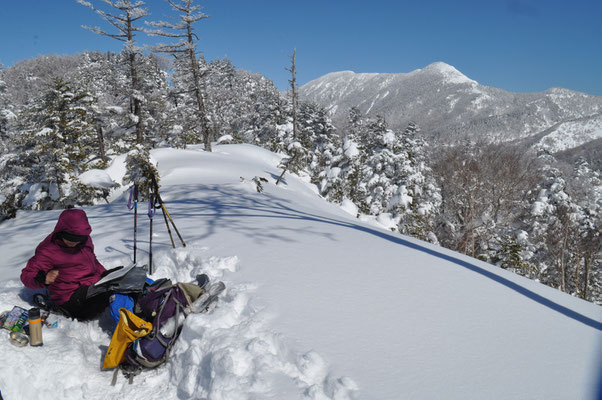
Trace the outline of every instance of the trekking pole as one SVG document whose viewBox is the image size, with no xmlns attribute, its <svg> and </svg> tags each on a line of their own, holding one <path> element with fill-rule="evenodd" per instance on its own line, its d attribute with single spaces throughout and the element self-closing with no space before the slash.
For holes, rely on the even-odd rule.
<svg viewBox="0 0 602 400">
<path fill-rule="evenodd" d="M 138 185 L 134 183 L 134 237 L 134 259 L 133 261 L 135 265 L 136 263 L 137 240 L 137 215 L 138 193 Z"/>
<path fill-rule="evenodd" d="M 172 242 L 173 247 L 175 248 L 175 244 L 172 237 L 171 230 L 168 223 L 167 218 L 168 218 L 177 234 L 183 246 L 186 247 L 186 244 L 183 239 L 173 220 L 168 212 L 160 195 L 158 185 L 154 176 L 151 177 L 155 193 L 157 197 L 157 201 L 163 213 L 168 231 Z"/>
<path fill-rule="evenodd" d="M 162 200 L 158 194 L 157 198 L 161 208 L 164 219 L 169 235 L 171 242 L 173 248 L 176 248 L 175 242 L 174 242 L 172 234 L 168 221 L 167 217 L 164 211 L 163 210 L 164 206 Z"/>
<path fill-rule="evenodd" d="M 163 213 L 168 217 L 172 224 L 184 248 L 185 246 L 186 248 L 186 244 L 184 241 L 175 224 L 169 213 L 166 208 L 163 202 L 161 200 L 161 208 Z"/>
<path fill-rule="evenodd" d="M 162 201 L 162 200 L 159 194 L 158 189 L 158 185 L 156 181 L 156 179 L 153 174 L 151 178 L 152 180 L 153 190 L 155 191 L 157 198 L 156 202 L 154 203 L 156 204 L 158 203 L 162 210 Z M 173 238 L 169 224 L 165 213 L 162 211 L 162 212 L 166 225 L 172 246 L 174 248 L 176 247 Z"/>
<path fill-rule="evenodd" d="M 131 189 L 129 198 L 128 203 L 128 209 L 130 210 L 134 209 L 134 253 L 133 260 L 134 264 L 136 263 L 137 241 L 137 211 L 138 195 L 138 191 L 137 184 L 134 184 Z M 131 204 L 133 199 L 133 205 Z"/>
<path fill-rule="evenodd" d="M 149 275 L 152 275 L 153 271 L 152 256 L 152 246 L 153 224 L 153 219 L 155 212 L 154 195 L 151 191 L 149 194 L 148 214 L 150 221 L 150 227 L 149 250 Z"/>
</svg>

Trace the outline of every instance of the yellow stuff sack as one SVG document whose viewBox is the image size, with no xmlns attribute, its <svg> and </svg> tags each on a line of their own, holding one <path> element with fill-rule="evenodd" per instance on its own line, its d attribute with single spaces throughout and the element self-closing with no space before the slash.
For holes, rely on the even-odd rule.
<svg viewBox="0 0 602 400">
<path fill-rule="evenodd" d="M 123 361 L 125 352 L 128 344 L 139 338 L 148 335 L 152 330 L 152 323 L 143 320 L 125 308 L 119 308 L 120 318 L 112 337 L 103 363 L 103 368 L 106 369 L 117 367 Z"/>
</svg>

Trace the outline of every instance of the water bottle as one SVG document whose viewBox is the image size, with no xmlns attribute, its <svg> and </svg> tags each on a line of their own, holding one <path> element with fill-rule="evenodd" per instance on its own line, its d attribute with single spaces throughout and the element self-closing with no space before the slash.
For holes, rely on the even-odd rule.
<svg viewBox="0 0 602 400">
<path fill-rule="evenodd" d="M 33 346 L 43 346 L 42 335 L 42 325 L 40 312 L 40 308 L 31 308 L 28 313 L 29 317 L 29 323 L 30 345 Z"/>
<path fill-rule="evenodd" d="M 183 324 L 186 317 L 185 313 L 180 312 L 176 321 L 176 315 L 171 317 L 161 326 L 160 330 L 161 334 L 165 337 L 172 337 L 178 328 Z"/>
</svg>

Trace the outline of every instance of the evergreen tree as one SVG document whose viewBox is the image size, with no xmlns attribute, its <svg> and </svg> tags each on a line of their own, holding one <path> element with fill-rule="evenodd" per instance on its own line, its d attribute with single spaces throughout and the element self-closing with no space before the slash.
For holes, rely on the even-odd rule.
<svg viewBox="0 0 602 400">
<path fill-rule="evenodd" d="M 140 85 L 144 106 L 141 113 L 142 119 L 142 126 L 147 137 L 144 144 L 154 147 L 171 131 L 174 123 L 169 106 L 169 85 L 165 73 L 160 65 L 161 60 L 153 54 L 140 57 L 140 65 L 139 69 L 141 73 Z"/>
<path fill-rule="evenodd" d="M 277 180 L 276 185 L 280 182 L 286 171 L 293 173 L 298 173 L 307 167 L 309 160 L 309 143 L 300 140 L 299 127 L 297 115 L 298 105 L 296 81 L 296 62 L 295 58 L 296 50 L 291 57 L 291 68 L 286 70 L 291 73 L 291 78 L 289 82 L 291 86 L 290 111 L 291 116 L 289 122 L 283 129 L 279 130 L 279 133 L 273 146 L 273 150 L 283 152 L 287 155 L 282 160 L 279 166 L 283 171 Z"/>
<path fill-rule="evenodd" d="M 427 145 L 426 141 L 418 134 L 420 130 L 415 123 L 411 122 L 401 136 L 401 144 L 403 155 L 397 175 L 402 179 L 398 184 L 398 203 L 396 210 L 401 219 L 398 226 L 399 231 L 435 243 L 439 243 L 435 232 L 435 217 L 439 215 L 442 202 L 441 193 L 431 168 L 427 163 L 426 155 Z M 406 196 L 410 198 L 409 203 L 403 200 Z"/>
<path fill-rule="evenodd" d="M 10 103 L 8 95 L 8 87 L 5 81 L 3 80 L 4 72 L 2 68 L 2 64 L 0 64 L 0 154 L 2 154 L 3 147 L 7 145 L 5 142 L 8 140 L 8 133 L 10 129 L 10 125 L 16 120 L 16 116 L 13 111 L 13 107 Z"/>
<path fill-rule="evenodd" d="M 176 66 L 179 73 L 178 83 L 181 86 L 187 83 L 184 89 L 192 94 L 195 104 L 195 122 L 196 128 L 202 136 L 206 152 L 211 150 L 211 139 L 205 106 L 204 91 L 201 80 L 201 72 L 199 68 L 198 56 L 196 48 L 196 42 L 198 38 L 194 32 L 193 24 L 209 17 L 200 11 L 200 6 L 194 5 L 195 0 L 167 0 L 173 9 L 179 13 L 179 20 L 175 23 L 162 21 L 148 23 L 158 29 L 147 30 L 147 34 L 177 39 L 177 43 L 154 46 L 154 50 L 172 55 L 177 59 Z"/>
<path fill-rule="evenodd" d="M 528 224 L 525 229 L 531 239 L 531 245 L 528 249 L 528 260 L 536 266 L 538 271 L 538 278 L 544 283 L 570 293 L 570 268 L 577 261 L 572 250 L 576 244 L 579 226 L 578 221 L 581 210 L 573 201 L 567 190 L 566 182 L 561 171 L 556 168 L 545 165 L 543 168 L 544 178 L 538 189 L 533 192 L 532 205 L 529 218 L 524 219 Z"/>
<path fill-rule="evenodd" d="M 361 134 L 359 121 L 350 120 L 350 127 L 342 142 L 341 146 L 337 150 L 329 167 L 326 168 L 320 186 L 320 190 L 323 196 L 329 200 L 338 203 L 342 203 L 346 198 L 356 205 L 359 213 L 367 214 L 371 210 L 367 202 L 368 192 L 365 178 L 368 173 L 365 163 L 367 158 L 364 147 L 360 142 L 359 138 Z M 353 115 L 353 109 L 350 114 Z"/>
<path fill-rule="evenodd" d="M 242 143 L 250 143 L 272 149 L 274 139 L 277 134 L 277 126 L 285 126 L 288 116 L 287 101 L 274 86 L 273 82 L 258 74 L 253 74 L 243 70 L 236 69 L 228 59 L 217 59 L 201 67 L 207 93 L 207 113 L 213 135 L 218 138 L 225 135 L 231 136 L 233 142 Z"/>
<path fill-rule="evenodd" d="M 147 16 L 148 12 L 144 7 L 146 3 L 138 0 L 134 2 L 127 0 L 103 0 L 104 3 L 111 7 L 114 13 L 108 12 L 95 8 L 90 2 L 83 0 L 76 0 L 81 4 L 91 9 L 117 30 L 117 33 L 109 33 L 97 27 L 82 26 L 85 28 L 100 35 L 110 37 L 116 39 L 125 43 L 123 51 L 126 62 L 129 68 L 130 88 L 131 90 L 130 95 L 132 112 L 131 117 L 132 121 L 135 125 L 135 133 L 136 141 L 139 145 L 144 142 L 144 135 L 142 115 L 142 111 L 143 97 L 140 85 L 139 60 L 141 50 L 135 43 L 136 32 L 143 30 L 136 26 L 136 22 Z"/>
<path fill-rule="evenodd" d="M 375 120 L 367 120 L 365 129 L 368 133 L 365 137 L 365 148 L 367 152 L 367 159 L 366 163 L 367 169 L 366 184 L 369 195 L 366 200 L 370 207 L 370 214 L 375 215 L 392 212 L 402 199 L 396 195 L 402 178 L 400 167 L 406 158 L 402 151 L 402 147 L 396 134 L 388 128 L 385 119 L 379 115 Z"/>
<path fill-rule="evenodd" d="M 309 167 L 312 183 L 319 184 L 323 177 L 325 169 L 331 165 L 337 150 L 341 145 L 341 140 L 336 131 L 325 109 L 317 104 L 304 102 L 300 104 L 299 117 L 299 140 L 305 147 L 309 149 Z"/>
<path fill-rule="evenodd" d="M 156 166 L 156 162 L 152 160 L 148 148 L 142 145 L 138 145 L 128 152 L 125 162 L 127 171 L 123 179 L 123 185 L 134 184 L 138 185 L 138 192 L 142 198 L 147 198 L 152 187 L 152 181 L 153 175 L 159 183 L 159 175 Z"/>
<path fill-rule="evenodd" d="M 211 132 L 214 137 L 220 137 L 224 135 L 231 135 L 234 141 L 240 143 L 245 141 L 240 133 L 244 126 L 244 117 L 250 114 L 250 103 L 244 101 L 244 96 L 248 91 L 238 91 L 240 85 L 236 69 L 229 59 L 216 59 L 206 66 L 204 72 L 204 78 L 207 83 L 206 87 L 207 95 L 206 107 L 209 121 L 211 122 Z"/>
<path fill-rule="evenodd" d="M 57 207 L 63 207 L 77 203 L 82 203 L 82 199 L 75 197 L 72 192 L 73 185 L 80 185 L 77 176 L 89 168 L 96 157 L 95 147 L 96 131 L 88 116 L 91 106 L 92 98 L 87 92 L 79 90 L 58 77 L 52 86 L 40 99 L 25 110 L 21 117 L 24 122 L 17 144 L 18 162 L 12 164 L 14 176 L 19 176 L 25 186 L 21 185 L 18 188 L 22 195 L 28 194 L 22 199 L 24 206 L 36 209 L 47 209 Z"/>
<path fill-rule="evenodd" d="M 117 152 L 128 147 L 124 139 L 128 137 L 127 132 L 131 126 L 130 113 L 128 112 L 130 101 L 129 80 L 122 64 L 118 62 L 118 58 L 114 53 L 86 52 L 81 55 L 81 62 L 74 74 L 74 81 L 91 95 L 94 99 L 93 106 L 91 110 L 91 118 L 94 122 L 97 134 L 98 152 L 102 161 L 105 165 L 109 162 L 108 153 Z"/>
</svg>

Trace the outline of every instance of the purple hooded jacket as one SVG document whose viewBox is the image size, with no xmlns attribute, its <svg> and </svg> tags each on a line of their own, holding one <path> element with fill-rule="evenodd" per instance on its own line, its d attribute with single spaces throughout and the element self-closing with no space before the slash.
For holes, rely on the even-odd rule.
<svg viewBox="0 0 602 400">
<path fill-rule="evenodd" d="M 21 280 L 26 287 L 33 289 L 45 288 L 47 286 L 35 279 L 40 270 L 47 274 L 52 269 L 60 271 L 56 280 L 47 287 L 52 300 L 56 305 L 60 305 L 68 301 L 73 293 L 81 286 L 90 286 L 99 280 L 102 273 L 106 271 L 96 258 L 92 241 L 89 235 L 92 230 L 85 212 L 80 209 L 69 209 L 62 212 L 55 227 L 53 232 L 40 243 L 35 250 L 35 255 L 28 262 L 21 274 Z M 87 241 L 72 248 L 68 247 L 56 234 L 65 231 L 77 235 L 88 235 Z"/>
</svg>

